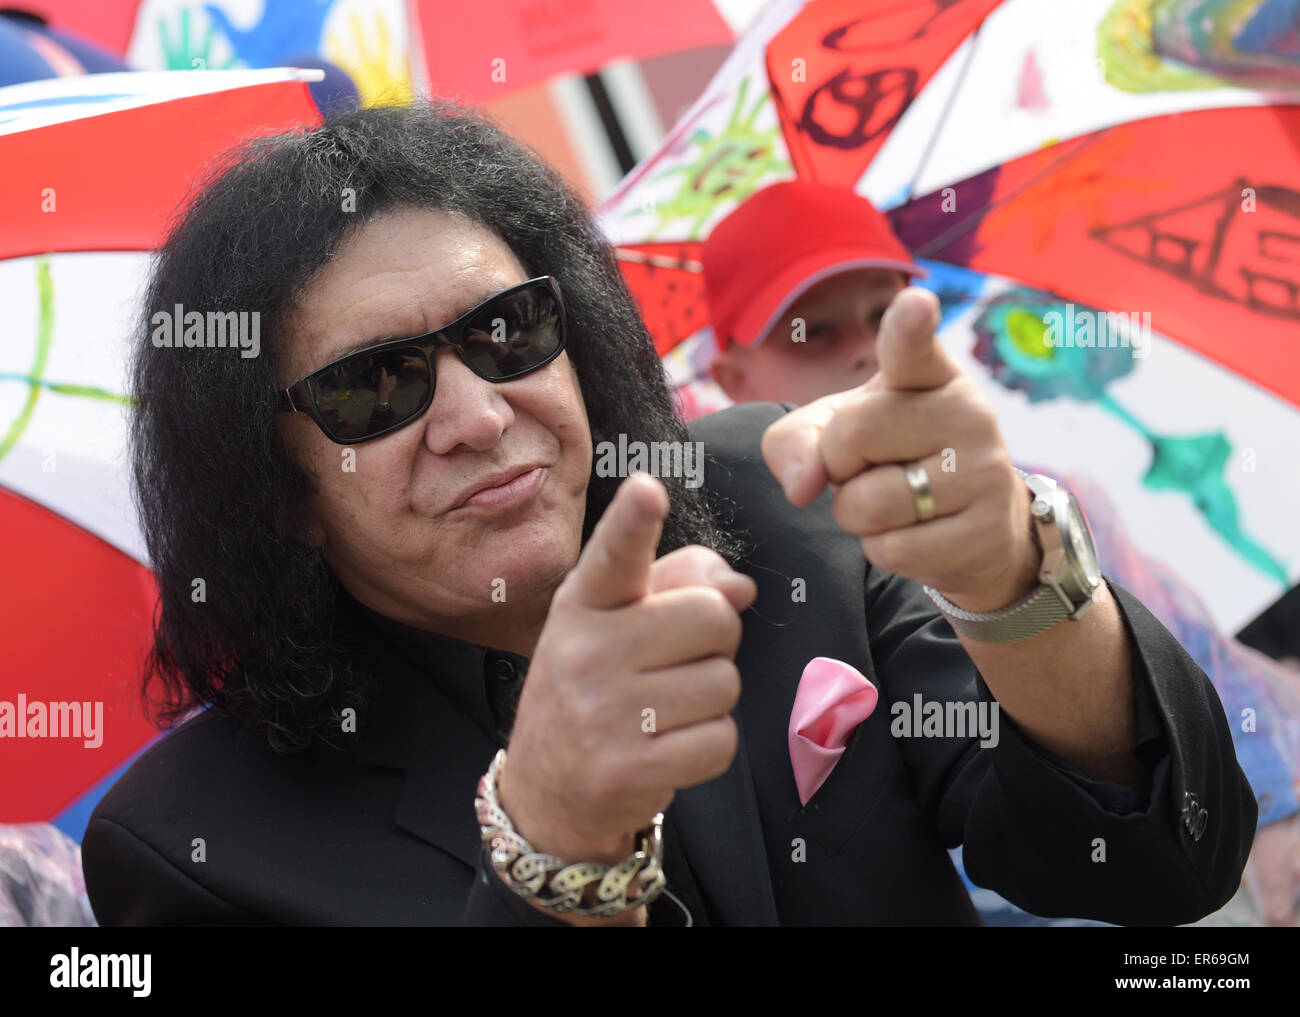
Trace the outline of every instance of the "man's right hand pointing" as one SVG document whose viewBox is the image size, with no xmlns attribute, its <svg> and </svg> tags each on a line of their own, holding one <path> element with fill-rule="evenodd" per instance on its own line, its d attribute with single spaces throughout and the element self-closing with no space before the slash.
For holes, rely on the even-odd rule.
<svg viewBox="0 0 1300 1017">
<path fill-rule="evenodd" d="M 743 632 L 739 613 L 751 605 L 758 594 L 753 579 L 733 571 L 716 552 L 694 545 L 654 559 L 669 506 L 667 493 L 660 481 L 639 473 L 624 481 L 586 544 L 577 563 L 556 592 L 527 675 L 499 788 L 501 803 L 516 829 L 535 849 L 566 860 L 617 863 L 635 851 L 635 834 L 668 807 L 676 790 L 710 780 L 729 769 L 737 746 L 737 730 L 729 714 L 739 698 L 740 678 L 733 660 Z"/>
</svg>

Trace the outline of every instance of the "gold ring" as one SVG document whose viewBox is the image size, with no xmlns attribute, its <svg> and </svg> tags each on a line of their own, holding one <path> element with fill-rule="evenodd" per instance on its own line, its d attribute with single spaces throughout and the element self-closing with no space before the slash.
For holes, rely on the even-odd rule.
<svg viewBox="0 0 1300 1017">
<path fill-rule="evenodd" d="M 934 517 L 936 511 L 935 504 L 927 471 L 919 462 L 912 462 L 904 465 L 904 473 L 912 494 L 919 523 Z"/>
</svg>

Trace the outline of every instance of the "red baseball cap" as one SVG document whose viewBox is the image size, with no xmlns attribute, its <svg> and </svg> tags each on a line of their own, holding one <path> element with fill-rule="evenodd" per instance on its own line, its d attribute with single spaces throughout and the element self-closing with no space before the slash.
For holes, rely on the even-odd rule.
<svg viewBox="0 0 1300 1017">
<path fill-rule="evenodd" d="M 867 199 L 847 188 L 796 180 L 769 185 L 743 202 L 715 227 L 702 247 L 701 258 L 711 320 L 719 349 L 725 349 L 727 337 L 748 348 L 760 342 L 787 308 L 817 282 L 840 272 L 858 268 L 897 269 L 910 278 L 929 274 L 913 260 L 884 217 Z"/>
</svg>

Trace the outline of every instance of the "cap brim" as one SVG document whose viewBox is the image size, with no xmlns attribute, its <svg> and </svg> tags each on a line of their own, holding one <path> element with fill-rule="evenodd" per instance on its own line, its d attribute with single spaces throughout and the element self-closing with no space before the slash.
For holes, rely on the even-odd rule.
<svg viewBox="0 0 1300 1017">
<path fill-rule="evenodd" d="M 758 346 L 786 311 L 806 292 L 824 279 L 842 272 L 863 268 L 893 269 L 913 277 L 926 278 L 928 271 L 911 261 L 877 257 L 864 257 L 855 253 L 828 251 L 794 263 L 786 268 L 763 287 L 751 307 L 737 320 L 733 336 L 737 344 L 747 347 Z"/>
</svg>

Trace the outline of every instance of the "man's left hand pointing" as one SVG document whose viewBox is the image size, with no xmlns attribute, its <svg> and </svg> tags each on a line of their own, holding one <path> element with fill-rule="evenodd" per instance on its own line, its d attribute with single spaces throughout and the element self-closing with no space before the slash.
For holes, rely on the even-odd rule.
<svg viewBox="0 0 1300 1017">
<path fill-rule="evenodd" d="M 842 529 L 859 537 L 865 555 L 874 565 L 933 587 L 967 611 L 994 611 L 1008 606 L 1035 588 L 1041 558 L 1032 534 L 1027 487 L 1014 471 L 992 407 L 937 340 L 938 301 L 928 290 L 912 287 L 897 294 L 882 320 L 877 351 L 880 371 L 861 387 L 822 398 L 785 415 L 767 429 L 762 440 L 763 457 L 794 505 L 807 506 L 829 485 L 833 490 L 832 513 Z M 928 474 L 935 515 L 922 523 L 903 466 L 918 461 Z"/>
</svg>

